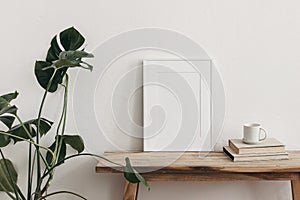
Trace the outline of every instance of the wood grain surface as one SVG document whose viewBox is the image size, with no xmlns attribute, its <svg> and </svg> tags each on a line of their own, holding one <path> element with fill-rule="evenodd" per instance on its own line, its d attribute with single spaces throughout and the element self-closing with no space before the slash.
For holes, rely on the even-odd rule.
<svg viewBox="0 0 300 200">
<path fill-rule="evenodd" d="M 123 200 L 137 200 L 138 191 L 139 187 L 139 183 L 131 183 L 126 180 L 125 182 L 123 194 Z"/>
<path fill-rule="evenodd" d="M 291 180 L 291 185 L 293 200 L 300 200 L 300 179 L 296 180 Z"/>
<path fill-rule="evenodd" d="M 129 157 L 133 167 L 139 171 L 147 181 L 237 181 L 241 180 L 245 181 L 270 180 L 290 180 L 292 192 L 293 200 L 300 200 L 300 151 L 289 151 L 289 160 L 283 160 L 256 161 L 248 162 L 233 162 L 222 152 L 188 152 L 184 153 L 176 152 L 106 152 L 103 156 L 116 163 L 124 164 L 125 158 Z M 114 164 L 103 160 L 101 160 L 96 167 L 96 173 L 122 173 L 122 169 Z M 138 192 L 138 184 L 133 184 L 126 181 L 125 183 L 123 200 L 136 200 Z"/>
<path fill-rule="evenodd" d="M 184 153 L 174 152 L 106 152 L 103 156 L 112 161 L 122 164 L 124 164 L 125 157 L 129 157 L 133 166 L 141 173 L 149 172 L 153 173 L 166 174 L 181 173 L 179 174 L 190 173 L 195 174 L 199 173 L 218 172 L 241 173 L 249 173 L 272 172 L 272 173 L 279 172 L 285 172 L 289 173 L 296 172 L 300 172 L 300 151 L 289 151 L 289 160 L 283 160 L 258 161 L 252 162 L 233 162 L 229 159 L 226 156 L 223 152 L 211 152 L 207 153 L 203 152 L 188 152 Z M 96 167 L 96 173 L 120 173 L 119 168 L 115 168 L 117 166 L 106 161 L 101 160 Z"/>
</svg>

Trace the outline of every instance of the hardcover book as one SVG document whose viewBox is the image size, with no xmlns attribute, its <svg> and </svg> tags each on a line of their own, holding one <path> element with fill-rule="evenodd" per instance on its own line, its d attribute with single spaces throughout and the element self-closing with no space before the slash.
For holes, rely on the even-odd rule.
<svg viewBox="0 0 300 200">
<path fill-rule="evenodd" d="M 233 161 L 250 161 L 269 160 L 283 160 L 288 159 L 288 153 L 286 152 L 269 153 L 251 154 L 238 154 L 233 151 L 229 146 L 224 146 L 223 149 L 224 153 Z"/>
<path fill-rule="evenodd" d="M 245 154 L 264 153 L 272 153 L 285 152 L 285 145 L 278 141 L 277 139 L 273 138 L 267 138 L 266 140 L 260 143 L 256 144 L 246 144 L 240 139 L 230 139 L 229 141 L 229 145 L 234 152 L 238 154 Z"/>
</svg>

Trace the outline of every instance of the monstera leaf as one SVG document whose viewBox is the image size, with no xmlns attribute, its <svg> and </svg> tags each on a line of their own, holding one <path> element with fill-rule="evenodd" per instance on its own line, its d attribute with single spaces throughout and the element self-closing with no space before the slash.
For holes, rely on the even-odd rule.
<svg viewBox="0 0 300 200">
<path fill-rule="evenodd" d="M 18 93 L 16 90 L 14 93 L 10 93 L 0 96 L 0 121 L 4 124 L 10 129 L 15 119 L 15 117 L 13 116 L 16 112 L 17 111 L 17 107 L 15 106 L 11 106 L 10 103 L 12 100 L 17 98 L 18 94 Z"/>
<path fill-rule="evenodd" d="M 17 90 L 16 92 L 12 93 L 10 93 L 0 96 L 0 120 L 7 128 L 11 128 L 13 124 L 15 119 L 15 115 L 17 111 L 17 107 L 13 105 L 14 106 L 9 105 L 12 100 L 17 98 L 18 94 Z M 10 138 L 6 135 L 0 134 L 0 147 L 4 147 L 8 145 L 10 142 Z"/>
<path fill-rule="evenodd" d="M 51 149 L 53 153 L 55 151 L 56 143 L 59 144 L 61 143 L 61 148 L 57 150 L 59 154 L 55 154 L 58 155 L 57 163 L 58 162 L 62 162 L 61 165 L 63 162 L 63 161 L 66 156 L 66 143 L 62 140 L 61 136 L 58 136 L 49 148 L 50 149 Z M 49 152 L 47 152 L 46 156 L 46 160 L 49 166 L 51 166 L 53 158 L 53 155 Z"/>
<path fill-rule="evenodd" d="M 26 132 L 24 128 L 21 124 L 18 124 L 10 129 L 8 132 L 14 135 L 22 138 L 26 140 L 30 138 L 28 134 Z M 33 119 L 25 122 L 23 124 L 25 127 L 29 132 L 31 136 L 31 137 L 35 137 L 37 133 L 36 134 L 36 129 L 38 125 L 38 121 L 37 119 Z M 51 127 L 53 124 L 54 123 L 44 118 L 41 118 L 40 121 L 39 131 L 41 136 L 45 135 L 51 128 Z M 14 142 L 15 143 L 23 140 L 17 138 L 11 137 L 11 138 Z"/>
<path fill-rule="evenodd" d="M 79 153 L 83 152 L 85 147 L 84 148 L 84 143 L 82 139 L 79 135 L 57 135 L 55 142 L 48 148 L 51 149 L 53 151 L 55 150 L 56 142 L 61 143 L 61 147 L 59 152 L 58 161 L 58 162 L 62 162 L 59 164 L 62 164 L 64 159 L 66 155 L 66 149 L 67 145 L 69 145 L 75 150 Z M 50 165 L 52 162 L 53 157 L 51 153 L 47 152 L 46 159 L 48 164 Z"/>
<path fill-rule="evenodd" d="M 14 93 L 10 93 L 0 96 L 0 110 L 2 110 L 4 108 L 8 107 L 10 102 L 15 99 L 17 98 L 18 94 L 18 93 L 16 90 Z"/>
<path fill-rule="evenodd" d="M 80 67 L 92 71 L 93 67 L 93 66 L 83 61 L 82 62 L 82 58 L 92 58 L 94 57 L 93 54 L 88 53 L 84 51 L 62 51 L 59 56 L 59 60 L 54 63 L 55 66 L 58 67 L 62 66 L 75 67 Z"/>
<path fill-rule="evenodd" d="M 138 183 L 140 182 L 144 184 L 148 190 L 150 190 L 150 186 L 146 180 L 133 168 L 128 157 L 125 158 L 126 165 L 124 169 L 124 176 L 129 182 L 134 183 Z"/>
<path fill-rule="evenodd" d="M 39 84 L 46 90 L 49 82 L 54 73 L 55 73 L 54 77 L 52 79 L 51 84 L 48 89 L 49 92 L 55 92 L 57 89 L 59 84 L 61 84 L 66 73 L 67 69 L 67 68 L 58 69 L 56 72 L 53 66 L 53 68 L 49 67 L 52 66 L 52 63 L 44 61 L 36 61 L 35 66 L 35 74 Z"/>
<path fill-rule="evenodd" d="M 58 34 L 58 35 L 54 36 L 51 42 L 51 45 L 48 51 L 46 61 L 51 63 L 54 61 L 59 59 L 59 54 L 63 51 L 71 51 L 78 50 L 83 44 L 85 40 L 85 38 L 73 27 L 71 27 L 67 29 Z M 64 49 L 61 49 L 58 44 L 57 39 L 58 41 L 58 36 L 62 46 L 63 46 Z"/>
<path fill-rule="evenodd" d="M 10 142 L 11 141 L 9 136 L 5 135 L 0 135 L 0 148 L 3 147 L 7 146 Z"/>
<path fill-rule="evenodd" d="M 7 159 L 1 159 L 0 162 L 0 191 L 10 192 L 14 192 L 14 188 L 17 182 L 18 176 L 18 175 L 11 161 Z"/>
<path fill-rule="evenodd" d="M 83 44 L 85 40 L 85 38 L 73 27 L 71 27 L 65 30 L 60 33 L 60 41 L 62 45 L 65 50 L 76 50 L 80 48 Z"/>
<path fill-rule="evenodd" d="M 17 107 L 15 106 L 8 106 L 10 107 L 6 107 L 0 110 L 0 121 L 5 124 L 8 128 L 12 128 L 11 127 L 15 119 L 14 115 L 15 115 L 17 111 Z"/>
<path fill-rule="evenodd" d="M 93 67 L 80 59 L 85 58 L 93 57 L 92 54 L 87 53 L 79 49 L 84 43 L 85 39 L 74 27 L 70 27 L 54 37 L 51 42 L 51 45 L 48 51 L 47 56 L 45 61 L 36 61 L 35 66 L 35 74 L 39 84 L 40 84 L 46 91 L 47 87 L 49 92 L 55 92 L 57 89 L 59 84 L 61 84 L 66 73 L 69 67 L 80 67 L 91 70 Z M 58 37 L 61 44 L 60 46 L 58 43 Z M 64 49 L 60 49 L 61 45 Z M 51 79 L 51 85 L 49 83 Z"/>
<path fill-rule="evenodd" d="M 75 150 L 79 153 L 83 152 L 85 147 L 84 144 L 83 139 L 78 135 L 64 135 L 60 137 L 63 137 L 64 142 L 69 145 Z"/>
<path fill-rule="evenodd" d="M 0 111 L 0 121 L 4 124 L 5 124 L 10 130 L 15 119 L 15 115 L 14 117 L 13 115 L 16 114 L 17 110 L 16 106 L 11 106 L 4 108 L 1 110 Z M 7 135 L 1 134 L 0 135 L 0 148 L 9 145 L 10 141 L 11 141 L 11 137 Z M 7 114 L 11 114 L 12 116 L 11 116 Z M 6 131 L 1 131 L 4 132 Z"/>
</svg>

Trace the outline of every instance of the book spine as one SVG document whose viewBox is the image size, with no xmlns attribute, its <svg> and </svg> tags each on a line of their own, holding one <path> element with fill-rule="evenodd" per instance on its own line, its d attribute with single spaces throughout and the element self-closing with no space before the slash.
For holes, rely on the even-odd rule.
<svg viewBox="0 0 300 200">
<path fill-rule="evenodd" d="M 230 139 L 229 141 L 229 145 L 231 148 L 235 153 L 240 154 L 241 153 L 239 148 L 236 147 L 231 141 Z"/>
<path fill-rule="evenodd" d="M 227 151 L 225 147 L 223 147 L 223 152 L 233 161 L 234 161 L 234 157 L 230 154 L 231 153 Z"/>
</svg>

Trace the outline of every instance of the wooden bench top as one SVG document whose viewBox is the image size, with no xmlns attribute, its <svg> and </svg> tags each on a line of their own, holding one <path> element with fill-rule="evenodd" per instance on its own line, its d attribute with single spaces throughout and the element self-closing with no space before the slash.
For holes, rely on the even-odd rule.
<svg viewBox="0 0 300 200">
<path fill-rule="evenodd" d="M 222 152 L 208 152 L 210 153 L 190 152 L 181 153 L 175 152 L 106 152 L 103 156 L 112 161 L 124 165 L 124 161 L 126 157 L 130 158 L 133 167 L 139 171 L 147 181 L 254 181 L 265 180 L 263 181 L 289 180 L 291 185 L 293 200 L 300 200 L 300 151 L 289 151 L 289 160 L 283 160 L 256 161 L 250 162 L 233 162 Z M 137 200 L 138 190 L 139 184 L 125 181 L 123 200 Z M 96 173 L 122 173 L 122 170 L 115 165 L 103 160 L 100 160 L 96 167 Z"/>
<path fill-rule="evenodd" d="M 250 162 L 233 162 L 222 152 L 211 152 L 207 153 L 203 152 L 187 152 L 183 153 L 175 152 L 107 152 L 102 155 L 112 161 L 117 163 L 124 164 L 125 157 L 129 157 L 133 166 L 140 172 L 163 173 L 191 173 L 224 172 L 248 173 L 275 172 L 300 172 L 300 151 L 288 151 L 289 155 L 289 160 L 283 160 L 256 161 Z M 121 173 L 115 165 L 106 161 L 100 160 L 96 167 L 96 173 Z"/>
</svg>

